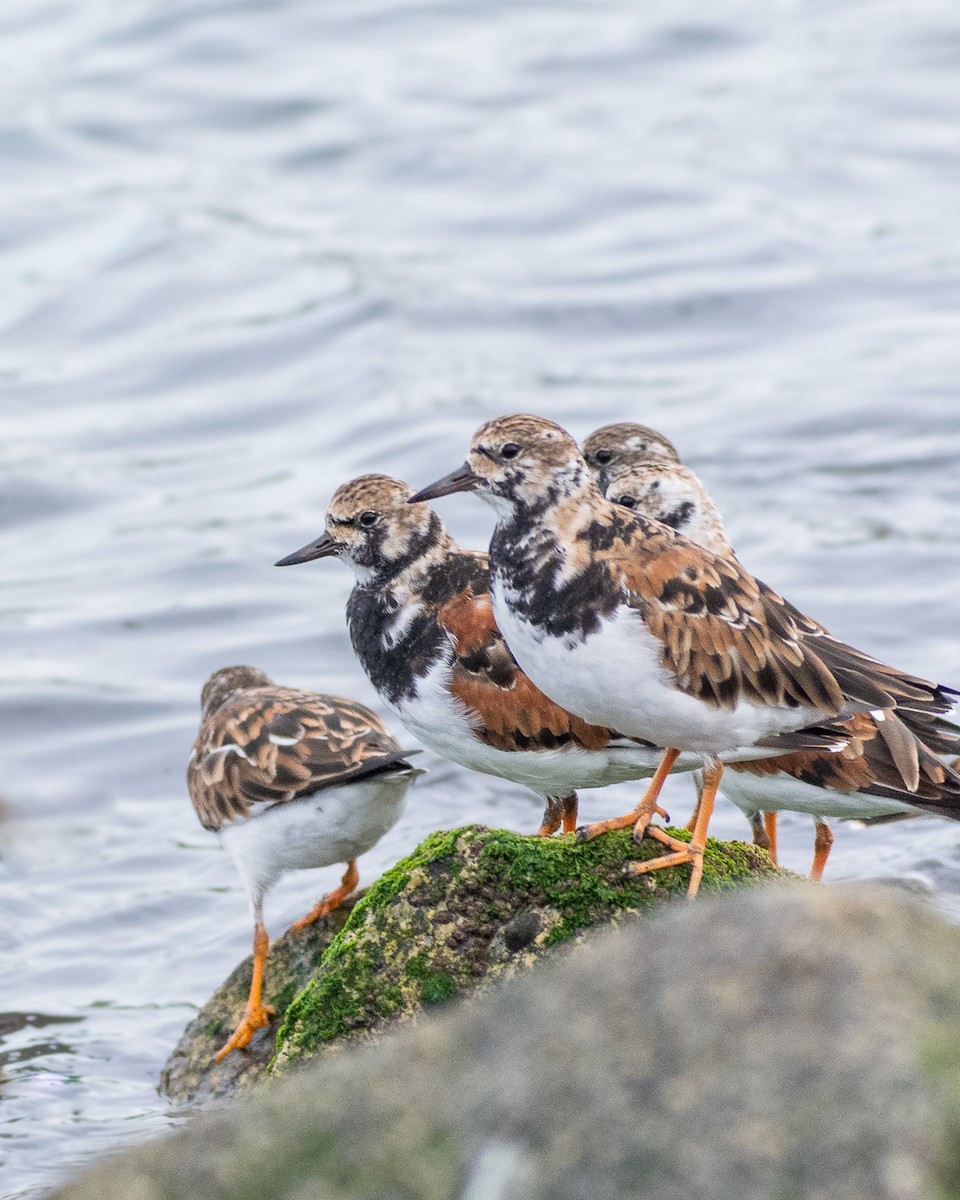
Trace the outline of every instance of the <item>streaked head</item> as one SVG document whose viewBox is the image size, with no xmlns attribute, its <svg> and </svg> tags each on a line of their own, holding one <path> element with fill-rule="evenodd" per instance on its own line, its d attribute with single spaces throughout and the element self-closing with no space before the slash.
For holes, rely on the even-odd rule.
<svg viewBox="0 0 960 1200">
<path fill-rule="evenodd" d="M 622 467 L 605 491 L 607 499 L 642 515 L 667 525 L 690 540 L 721 556 L 728 556 L 733 554 L 719 513 L 697 476 L 681 464 L 664 460 L 650 460 L 630 467 Z"/>
<path fill-rule="evenodd" d="M 393 574 L 431 549 L 449 544 L 449 537 L 436 513 L 426 504 L 409 504 L 413 490 L 402 481 L 383 475 L 369 474 L 360 476 L 340 486 L 329 501 L 325 517 L 325 532 L 317 539 L 279 561 L 276 565 L 287 566 L 334 555 L 344 560 L 365 581 L 378 576 Z"/>
<path fill-rule="evenodd" d="M 202 719 L 206 719 L 221 708 L 234 693 L 247 689 L 272 686 L 272 681 L 267 675 L 255 668 L 245 665 L 236 665 L 218 669 L 208 679 L 201 690 L 201 701 Z"/>
<path fill-rule="evenodd" d="M 521 414 L 497 418 L 482 425 L 472 437 L 467 460 L 464 465 L 416 494 L 413 500 L 428 499 L 458 491 L 474 490 L 501 512 L 506 513 L 516 508 L 536 509 L 548 506 L 563 496 L 593 485 L 583 459 L 573 438 L 558 424 L 537 416 Z"/>
<path fill-rule="evenodd" d="M 681 462 L 677 450 L 667 438 L 655 430 L 641 424 L 625 422 L 605 426 L 595 431 L 584 440 L 582 447 L 583 455 L 594 474 L 602 491 L 607 491 L 612 480 L 620 473 L 642 463 L 651 461 L 677 463 Z"/>
</svg>

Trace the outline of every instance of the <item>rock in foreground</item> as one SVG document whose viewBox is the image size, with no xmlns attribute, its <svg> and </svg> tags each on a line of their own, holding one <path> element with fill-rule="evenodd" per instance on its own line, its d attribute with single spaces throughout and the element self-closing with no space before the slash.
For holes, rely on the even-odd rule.
<svg viewBox="0 0 960 1200">
<path fill-rule="evenodd" d="M 472 993 L 480 982 L 527 968 L 544 954 L 575 939 L 587 929 L 653 910 L 687 890 L 688 866 L 632 878 L 623 871 L 628 861 L 657 855 L 663 848 L 649 839 L 638 849 L 628 830 L 580 844 L 571 836 L 544 840 L 477 826 L 433 835 L 375 884 L 347 918 L 277 941 L 269 955 L 265 994 L 284 1020 L 279 1033 L 275 1072 L 336 1045 L 366 1040 L 440 1002 Z M 263 1076 L 274 1049 L 276 1024 L 258 1033 L 248 1053 L 234 1053 L 217 1065 L 210 1060 L 242 1013 L 248 991 L 252 959 L 239 967 L 192 1022 L 163 1072 L 163 1088 L 174 1100 L 196 1102 L 228 1093 L 236 1082 L 246 1086 Z M 789 876 L 752 845 L 709 841 L 705 861 L 703 893 Z"/>
<path fill-rule="evenodd" d="M 285 1200 L 499 1198 L 514 1200 L 676 1200 L 769 1200 L 773 1197 L 861 1200 L 920 1200 L 957 1195 L 960 1112 L 960 933 L 928 910 L 885 890 L 775 888 L 674 906 L 659 919 L 606 933 L 572 953 L 382 1042 L 323 1059 L 220 1113 L 205 1114 L 178 1134 L 101 1166 L 57 1194 L 64 1200 L 232 1200 L 259 1195 Z"/>
</svg>

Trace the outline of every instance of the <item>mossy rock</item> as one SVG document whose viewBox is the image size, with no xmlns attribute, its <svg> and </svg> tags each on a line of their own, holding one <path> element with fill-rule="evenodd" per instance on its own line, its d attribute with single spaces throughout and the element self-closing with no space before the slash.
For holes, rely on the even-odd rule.
<svg viewBox="0 0 960 1200">
<path fill-rule="evenodd" d="M 293 999 L 319 971 L 322 957 L 347 922 L 353 908 L 364 893 L 360 893 L 325 919 L 295 934 L 285 933 L 271 945 L 266 965 L 263 994 L 265 1001 L 276 1009 L 278 1015 L 269 1025 L 257 1031 L 246 1050 L 233 1053 L 217 1064 L 212 1057 L 228 1039 L 244 1010 L 251 982 L 253 960 L 251 956 L 240 963 L 187 1026 L 161 1073 L 161 1090 L 180 1104 L 200 1104 L 245 1090 L 262 1079 L 276 1051 L 276 1030 Z"/>
<path fill-rule="evenodd" d="M 270 1071 L 282 1073 L 303 1059 L 380 1036 L 383 1031 L 453 998 L 473 994 L 483 982 L 523 971 L 542 956 L 581 939 L 589 928 L 633 919 L 687 893 L 689 866 L 633 877 L 625 870 L 629 861 L 657 857 L 663 846 L 647 838 L 638 848 L 629 831 L 608 834 L 584 844 L 571 835 L 547 839 L 473 826 L 432 835 L 356 900 L 309 930 L 279 938 L 270 948 L 264 987 L 265 1000 L 277 1009 L 278 1020 L 256 1034 L 249 1048 L 215 1064 L 211 1059 L 242 1015 L 250 983 L 252 958 L 242 962 L 188 1026 L 161 1076 L 161 1089 L 178 1103 L 202 1103 L 251 1087 Z M 701 893 L 712 893 L 772 879 L 797 879 L 749 843 L 708 841 Z M 688 839 L 686 831 L 670 830 L 677 838 Z"/>
<path fill-rule="evenodd" d="M 672 898 L 686 895 L 690 867 L 681 867 L 633 877 L 625 870 L 628 861 L 658 856 L 663 846 L 649 839 L 637 848 L 628 829 L 581 844 L 573 835 L 547 839 L 473 826 L 433 835 L 372 886 L 323 957 L 320 971 L 290 1005 L 277 1038 L 278 1053 L 271 1069 L 278 1073 L 343 1041 L 366 1041 L 428 1007 L 474 991 L 485 981 L 522 971 L 552 949 L 576 940 L 590 927 L 614 923 L 656 910 Z M 772 864 L 765 852 L 744 843 L 708 841 L 701 892 L 717 892 L 773 878 L 795 878 Z M 671 830 L 675 837 L 688 839 L 686 831 Z"/>
</svg>

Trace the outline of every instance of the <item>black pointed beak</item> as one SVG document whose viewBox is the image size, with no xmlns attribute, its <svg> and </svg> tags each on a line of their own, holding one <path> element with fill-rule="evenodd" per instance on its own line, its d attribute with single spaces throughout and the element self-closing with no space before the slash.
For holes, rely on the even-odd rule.
<svg viewBox="0 0 960 1200">
<path fill-rule="evenodd" d="M 468 464 L 464 463 L 453 471 L 409 497 L 407 503 L 416 503 L 437 498 L 457 492 L 469 491 L 474 490 L 482 481 L 470 468 Z"/>
<path fill-rule="evenodd" d="M 325 531 L 321 536 L 278 561 L 273 565 L 280 567 L 299 564 L 320 558 L 335 555 L 338 551 L 337 542 Z"/>
</svg>

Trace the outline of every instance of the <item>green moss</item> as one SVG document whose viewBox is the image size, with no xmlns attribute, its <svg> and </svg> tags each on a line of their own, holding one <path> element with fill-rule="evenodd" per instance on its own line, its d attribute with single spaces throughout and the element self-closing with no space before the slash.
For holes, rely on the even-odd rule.
<svg viewBox="0 0 960 1200">
<path fill-rule="evenodd" d="M 383 1016 L 391 1016 L 402 1007 L 404 999 L 402 989 L 395 985 L 386 985 L 376 998 L 376 1008 L 378 1013 Z"/>
<path fill-rule="evenodd" d="M 421 1000 L 423 1004 L 436 1004 L 444 1002 L 456 995 L 459 989 L 453 977 L 444 972 L 429 972 L 421 982 Z"/>
<path fill-rule="evenodd" d="M 606 916 L 622 910 L 649 910 L 660 906 L 666 896 L 686 895 L 690 869 L 685 865 L 639 876 L 629 874 L 628 863 L 656 858 L 664 852 L 662 845 L 648 838 L 637 847 L 629 830 L 612 832 L 588 842 L 577 842 L 575 834 L 549 840 L 524 838 L 503 830 L 489 833 L 482 856 L 492 876 L 515 889 L 538 891 L 561 915 L 561 923 L 549 934 L 549 944 L 558 944 Z M 719 843 L 709 838 L 704 856 L 702 893 L 742 886 L 767 876 L 772 867 L 766 855 L 747 843 Z M 667 832 L 680 841 L 690 841 L 688 831 L 670 828 Z"/>
<path fill-rule="evenodd" d="M 413 931 L 409 923 L 390 930 L 382 918 L 417 875 L 421 890 L 444 892 L 445 888 L 436 877 L 436 890 L 424 882 L 431 879 L 430 866 L 448 862 L 450 877 L 458 877 L 462 866 L 455 861 L 458 831 L 441 831 L 430 835 L 414 852 L 382 876 L 355 907 L 347 923 L 321 958 L 321 972 L 291 1004 L 276 1037 L 279 1048 L 289 1040 L 297 1047 L 315 1046 L 332 1040 L 367 1022 L 374 1014 L 382 1018 L 393 1016 L 405 1006 L 404 988 L 384 977 L 383 950 L 412 945 Z M 381 934 L 380 938 L 366 936 L 373 930 Z"/>
<path fill-rule="evenodd" d="M 426 951 L 413 956 L 407 964 L 406 972 L 407 976 L 420 982 L 420 999 L 423 1004 L 435 1004 L 444 1002 L 456 995 L 459 989 L 456 981 L 449 972 L 432 970 L 428 967 Z"/>
<path fill-rule="evenodd" d="M 363 915 L 369 910 L 382 910 L 407 887 L 414 872 L 435 862 L 455 858 L 459 831 L 440 831 L 430 834 L 413 853 L 389 870 L 369 889 L 363 898 L 355 907 L 349 924 L 359 915 Z M 459 864 L 454 864 L 454 874 L 459 875 Z M 346 926 L 339 937 L 348 932 Z"/>
<path fill-rule="evenodd" d="M 488 976 L 529 964 L 548 948 L 566 941 L 589 926 L 610 921 L 620 913 L 652 911 L 672 897 L 687 893 L 689 865 L 638 876 L 629 873 L 629 862 L 661 855 L 664 847 L 650 839 L 637 847 L 629 830 L 612 833 L 582 844 L 572 835 L 548 839 L 470 826 L 459 830 L 435 833 L 371 887 L 322 957 L 318 974 L 290 1004 L 278 1035 L 278 1066 L 313 1052 L 338 1037 L 373 1031 L 387 1019 L 415 1013 L 426 1004 L 441 1003 Z M 710 842 L 705 854 L 702 890 L 707 893 L 782 874 L 752 845 Z M 670 830 L 678 839 L 689 839 L 687 832 Z"/>
</svg>

